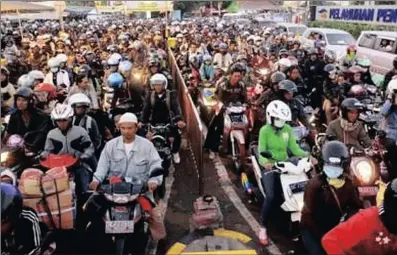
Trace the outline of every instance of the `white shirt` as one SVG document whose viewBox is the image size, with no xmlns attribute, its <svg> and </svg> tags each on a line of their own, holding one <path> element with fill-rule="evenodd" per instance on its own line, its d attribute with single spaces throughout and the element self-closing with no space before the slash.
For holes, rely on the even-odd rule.
<svg viewBox="0 0 397 255">
<path fill-rule="evenodd" d="M 128 156 L 132 150 L 133 146 L 133 142 L 129 143 L 125 143 L 124 141 L 124 146 L 127 157 Z"/>
</svg>

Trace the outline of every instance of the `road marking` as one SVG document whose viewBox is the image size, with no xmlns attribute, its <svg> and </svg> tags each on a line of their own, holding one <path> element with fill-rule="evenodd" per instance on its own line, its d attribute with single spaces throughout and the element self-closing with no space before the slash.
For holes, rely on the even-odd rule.
<svg viewBox="0 0 397 255">
<path fill-rule="evenodd" d="M 256 220 L 237 194 L 233 187 L 234 186 L 229 176 L 228 172 L 226 168 L 219 157 L 217 155 L 213 161 L 219 177 L 219 181 L 225 193 L 238 211 L 251 228 L 253 232 L 257 235 L 259 240 L 259 235 L 260 225 L 258 221 Z M 273 241 L 269 237 L 270 244 L 264 248 L 271 254 L 274 255 L 282 254 L 279 248 L 275 245 Z M 207 134 L 207 129 L 206 125 L 202 122 L 203 128 L 203 134 L 204 140 Z"/>
<path fill-rule="evenodd" d="M 170 197 L 172 186 L 174 182 L 175 178 L 174 177 L 175 168 L 173 164 L 172 163 L 169 169 L 169 174 L 167 178 L 166 179 L 165 186 L 166 190 L 164 198 L 162 199 L 163 203 L 158 203 L 158 206 L 161 206 L 160 210 L 161 214 L 163 217 L 163 223 L 164 221 L 168 206 L 168 201 Z M 148 254 L 152 255 L 156 255 L 157 253 L 158 242 L 151 239 L 150 243 L 148 246 Z"/>
</svg>

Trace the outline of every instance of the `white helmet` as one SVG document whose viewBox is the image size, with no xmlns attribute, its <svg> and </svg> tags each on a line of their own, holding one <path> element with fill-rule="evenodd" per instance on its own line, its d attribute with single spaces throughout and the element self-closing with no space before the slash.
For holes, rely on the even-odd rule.
<svg viewBox="0 0 397 255">
<path fill-rule="evenodd" d="M 58 68 L 60 65 L 60 63 L 58 59 L 53 57 L 54 58 L 50 58 L 48 61 L 48 66 L 51 68 Z"/>
<path fill-rule="evenodd" d="M 61 120 L 68 119 L 72 117 L 74 112 L 73 111 L 72 107 L 70 105 L 62 104 L 57 104 L 55 108 L 52 110 L 51 114 L 51 118 L 54 120 Z"/>
<path fill-rule="evenodd" d="M 91 102 L 89 98 L 85 94 L 81 93 L 77 93 L 70 96 L 70 98 L 68 100 L 69 105 L 73 107 L 77 104 L 81 105 L 85 105 L 89 107 L 91 104 Z"/>
<path fill-rule="evenodd" d="M 395 78 L 391 80 L 388 84 L 386 92 L 387 95 L 392 94 L 394 90 L 397 90 L 397 78 Z"/>
<path fill-rule="evenodd" d="M 122 56 L 121 55 L 117 53 L 113 53 L 109 58 L 107 62 L 108 64 L 109 65 L 114 66 L 119 64 L 122 58 Z"/>
<path fill-rule="evenodd" d="M 278 128 L 282 128 L 287 121 L 291 121 L 291 111 L 289 106 L 280 100 L 274 100 L 269 103 L 266 109 L 266 116 L 267 124 L 270 124 Z"/>
<path fill-rule="evenodd" d="M 57 58 L 59 62 L 62 63 L 67 62 L 68 58 L 65 54 L 59 54 L 56 56 L 56 60 Z"/>
<path fill-rule="evenodd" d="M 120 62 L 118 67 L 119 71 L 124 73 L 127 72 L 131 71 L 133 66 L 131 62 L 127 60 L 126 61 L 122 61 Z"/>
<path fill-rule="evenodd" d="M 22 75 L 19 79 L 18 78 L 17 84 L 19 88 L 23 87 L 32 88 L 34 85 L 34 79 L 30 76 L 27 74 Z"/>
<path fill-rule="evenodd" d="M 33 70 L 28 73 L 28 74 L 32 79 L 37 80 L 41 80 L 39 79 L 44 80 L 45 78 L 45 76 L 43 72 L 38 70 Z"/>
<path fill-rule="evenodd" d="M 158 84 L 163 84 L 165 89 L 166 89 L 168 85 L 168 81 L 166 77 L 162 74 L 154 74 L 150 79 L 150 85 L 153 90 L 153 85 Z"/>
</svg>

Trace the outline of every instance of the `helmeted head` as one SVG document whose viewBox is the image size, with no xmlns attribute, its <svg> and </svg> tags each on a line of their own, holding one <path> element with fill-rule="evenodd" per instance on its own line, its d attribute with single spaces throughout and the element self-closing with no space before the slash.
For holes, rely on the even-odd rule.
<svg viewBox="0 0 397 255">
<path fill-rule="evenodd" d="M 51 117 L 54 121 L 59 129 L 62 131 L 66 131 L 70 126 L 72 118 L 74 114 L 74 112 L 71 106 L 70 105 L 62 104 L 57 104 L 51 113 Z"/>
<path fill-rule="evenodd" d="M 286 123 L 286 122 L 291 121 L 291 111 L 289 106 L 285 103 L 280 100 L 275 100 L 271 102 L 267 105 L 266 112 L 266 118 L 267 124 L 271 125 L 276 128 L 280 129 L 283 128 Z"/>
<path fill-rule="evenodd" d="M 355 98 L 348 98 L 344 100 L 343 100 L 341 104 L 340 111 L 341 118 L 342 118 L 351 123 L 355 123 L 357 120 L 360 113 L 363 109 L 363 105 L 360 101 Z"/>
<path fill-rule="evenodd" d="M 151 89 L 157 91 L 155 92 L 160 93 L 166 89 L 167 89 L 168 83 L 168 81 L 166 77 L 162 74 L 154 74 L 150 79 L 150 83 Z"/>
<path fill-rule="evenodd" d="M 33 107 L 34 101 L 33 91 L 30 88 L 26 87 L 22 87 L 18 89 L 14 95 L 14 101 L 17 109 L 21 111 L 27 110 L 29 108 Z"/>
<path fill-rule="evenodd" d="M 322 154 L 323 172 L 327 178 L 334 179 L 341 177 L 343 175 L 344 171 L 348 169 L 350 164 L 350 156 L 347 148 L 345 144 L 339 141 L 327 141 L 323 146 L 322 150 Z"/>
<path fill-rule="evenodd" d="M 83 93 L 76 93 L 69 97 L 68 104 L 73 108 L 76 115 L 78 116 L 82 116 L 86 114 L 91 104 L 91 101 L 88 96 Z"/>
<path fill-rule="evenodd" d="M 6 183 L 1 183 L 1 223 L 2 221 L 1 228 L 1 232 L 4 237 L 12 231 L 12 226 L 19 217 L 22 210 L 22 206 L 23 204 L 22 200 L 22 196 L 19 190 L 14 186 L 10 184 Z"/>
</svg>

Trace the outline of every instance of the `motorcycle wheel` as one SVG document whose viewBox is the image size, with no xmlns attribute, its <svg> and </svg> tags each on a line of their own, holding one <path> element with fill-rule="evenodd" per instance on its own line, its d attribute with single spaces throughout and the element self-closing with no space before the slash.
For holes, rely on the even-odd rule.
<svg viewBox="0 0 397 255">
<path fill-rule="evenodd" d="M 233 159 L 235 171 L 236 173 L 240 174 L 241 172 L 242 165 L 241 164 L 241 155 L 240 146 L 241 146 L 235 138 L 234 143 L 234 154 Z"/>
</svg>

